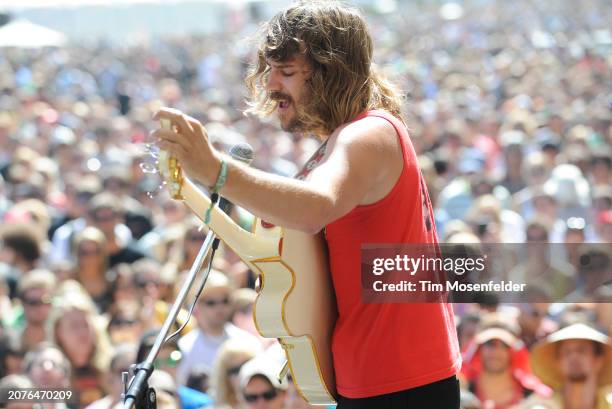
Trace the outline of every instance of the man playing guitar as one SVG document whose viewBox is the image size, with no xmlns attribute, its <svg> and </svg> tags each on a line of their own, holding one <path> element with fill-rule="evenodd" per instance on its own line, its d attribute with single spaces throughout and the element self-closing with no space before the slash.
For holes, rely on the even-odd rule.
<svg viewBox="0 0 612 409">
<path fill-rule="evenodd" d="M 451 305 L 443 303 L 366 303 L 361 299 L 360 250 L 363 243 L 437 243 L 433 214 L 426 187 L 417 164 L 416 155 L 400 113 L 400 99 L 393 87 L 377 74 L 372 64 L 373 44 L 365 22 L 356 10 L 333 2 L 309 2 L 298 3 L 279 13 L 265 26 L 255 65 L 246 80 L 251 94 L 250 114 L 268 115 L 276 112 L 284 131 L 316 134 L 323 144 L 306 168 L 294 179 L 273 175 L 229 160 L 211 145 L 205 129 L 199 122 L 173 109 L 161 109 L 154 117 L 171 121 L 175 128 L 157 130 L 152 133 L 161 148 L 176 157 L 187 174 L 207 187 L 215 186 L 221 171 L 222 158 L 227 164 L 227 179 L 219 193 L 269 223 L 314 234 L 324 230 L 329 251 L 331 272 L 337 300 L 338 316 L 332 340 L 332 349 L 340 408 L 386 408 L 455 409 L 459 407 L 459 387 L 455 375 L 461 364 Z"/>
</svg>

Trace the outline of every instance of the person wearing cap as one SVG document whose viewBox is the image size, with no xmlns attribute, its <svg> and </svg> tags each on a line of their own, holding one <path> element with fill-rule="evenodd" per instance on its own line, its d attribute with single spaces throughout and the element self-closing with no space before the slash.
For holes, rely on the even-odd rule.
<svg viewBox="0 0 612 409">
<path fill-rule="evenodd" d="M 523 342 L 509 330 L 502 327 L 490 327 L 482 329 L 475 337 L 473 347 L 467 349 L 464 355 L 465 363 L 462 372 L 468 384 L 468 390 L 477 397 L 486 409 L 505 409 L 517 404 L 536 390 L 542 391 L 542 385 L 530 374 L 526 357 L 527 351 Z"/>
<path fill-rule="evenodd" d="M 533 395 L 512 409 L 534 409 L 543 407 L 549 409 L 612 409 L 612 348 L 609 342 L 609 337 L 587 325 L 580 322 L 566 327 L 550 335 L 531 350 L 531 364 L 535 375 L 539 377 L 541 381 L 553 389 L 553 393 L 549 396 Z"/>
<path fill-rule="evenodd" d="M 283 381 L 279 380 L 279 374 L 281 370 L 281 366 L 274 359 L 261 355 L 250 360 L 243 365 L 239 373 L 239 378 L 241 398 L 244 403 L 244 407 L 250 409 L 283 409 L 285 401 L 285 396 L 288 386 L 287 381 Z"/>
</svg>

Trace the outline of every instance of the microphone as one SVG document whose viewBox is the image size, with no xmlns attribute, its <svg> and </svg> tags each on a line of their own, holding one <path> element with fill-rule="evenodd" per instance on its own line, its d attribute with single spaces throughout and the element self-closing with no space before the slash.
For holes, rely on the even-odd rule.
<svg viewBox="0 0 612 409">
<path fill-rule="evenodd" d="M 245 165 L 250 165 L 253 160 L 253 149 L 248 143 L 242 142 L 232 146 L 229 152 L 230 156 L 235 160 L 247 164 Z M 231 202 L 220 195 L 219 200 L 219 206 L 226 214 L 230 214 L 233 206 Z"/>
<path fill-rule="evenodd" d="M 253 160 L 253 149 L 248 143 L 242 142 L 232 146 L 229 153 L 232 158 L 248 165 L 250 165 Z"/>
</svg>

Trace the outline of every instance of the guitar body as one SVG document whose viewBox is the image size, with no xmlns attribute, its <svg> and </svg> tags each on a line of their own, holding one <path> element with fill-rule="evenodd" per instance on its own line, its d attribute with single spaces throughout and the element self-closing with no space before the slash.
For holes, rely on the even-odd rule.
<svg viewBox="0 0 612 409">
<path fill-rule="evenodd" d="M 280 227 L 267 228 L 257 219 L 252 233 L 243 229 L 217 207 L 212 212 L 209 226 L 222 241 L 227 245 L 255 272 L 260 276 L 262 285 L 254 306 L 254 321 L 261 335 L 268 338 L 278 338 L 285 351 L 290 371 L 295 384 L 302 397 L 312 405 L 334 405 L 336 392 L 331 347 L 332 332 L 337 318 L 337 307 L 329 270 L 326 243 L 321 235 L 312 235 Z M 160 154 L 160 171 L 167 181 L 173 198 L 182 200 L 202 221 L 211 200 L 189 180 L 183 176 L 177 161 Z M 169 163 L 166 168 L 161 162 Z"/>
<path fill-rule="evenodd" d="M 309 235 L 298 231 L 279 228 L 267 229 L 257 220 L 255 236 L 275 236 L 279 246 L 278 256 L 250 261 L 253 269 L 261 275 L 262 283 L 261 290 L 255 304 L 254 319 L 259 332 L 265 337 L 278 338 L 285 350 L 293 379 L 302 396 L 311 404 L 334 404 L 335 385 L 331 351 L 331 339 L 334 325 L 337 318 L 336 303 L 328 266 L 326 245 L 321 235 Z"/>
</svg>

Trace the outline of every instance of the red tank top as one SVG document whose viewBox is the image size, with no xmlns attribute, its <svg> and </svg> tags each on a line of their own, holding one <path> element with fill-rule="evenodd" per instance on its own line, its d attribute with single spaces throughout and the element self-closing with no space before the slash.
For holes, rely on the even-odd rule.
<svg viewBox="0 0 612 409">
<path fill-rule="evenodd" d="M 401 141 L 404 163 L 400 177 L 389 194 L 374 204 L 357 207 L 339 219 L 326 226 L 326 237 L 328 244 L 331 270 L 336 294 L 339 314 L 332 340 L 332 346 L 338 393 L 349 398 L 360 398 L 390 393 L 425 385 L 455 375 L 460 368 L 461 360 L 451 305 L 442 303 L 364 303 L 361 297 L 361 245 L 383 243 L 437 243 L 432 207 L 417 161 L 416 155 L 404 124 L 386 111 L 376 110 L 363 113 L 354 120 L 370 116 L 384 118 L 393 125 Z"/>
</svg>

